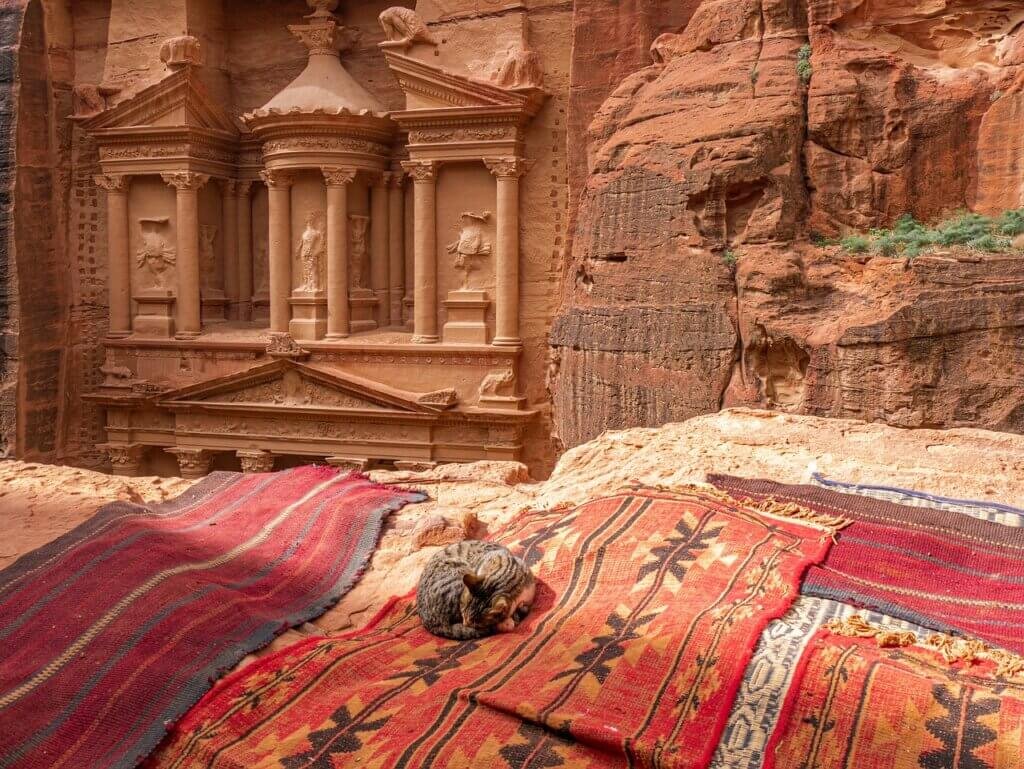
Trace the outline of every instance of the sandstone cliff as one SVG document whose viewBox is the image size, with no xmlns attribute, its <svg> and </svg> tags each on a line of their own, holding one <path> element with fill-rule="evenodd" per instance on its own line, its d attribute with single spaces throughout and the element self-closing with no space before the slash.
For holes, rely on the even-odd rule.
<svg viewBox="0 0 1024 769">
<path fill-rule="evenodd" d="M 1008 374 L 1023 362 L 1019 337 L 1024 323 L 1024 275 L 1019 251 L 993 257 L 958 248 L 914 260 L 854 257 L 809 241 L 889 225 L 905 213 L 930 221 L 963 208 L 994 214 L 1021 206 L 1024 169 L 1019 122 L 1024 96 L 1024 6 L 1007 0 L 932 0 L 922 3 L 848 0 L 703 0 L 679 31 L 654 38 L 650 64 L 626 76 L 608 68 L 606 86 L 614 86 L 588 127 L 587 170 L 569 178 L 579 200 L 559 314 L 552 329 L 554 422 L 562 443 L 575 446 L 609 428 L 659 424 L 737 404 L 764 405 L 800 413 L 854 417 L 906 426 L 982 426 L 1018 432 L 1024 428 L 1024 389 Z M 622 26 L 622 9 L 607 24 Z"/>
</svg>

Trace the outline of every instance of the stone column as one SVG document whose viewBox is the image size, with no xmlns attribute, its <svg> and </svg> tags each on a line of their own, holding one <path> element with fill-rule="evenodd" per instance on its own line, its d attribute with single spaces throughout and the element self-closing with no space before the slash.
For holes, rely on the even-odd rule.
<svg viewBox="0 0 1024 769">
<path fill-rule="evenodd" d="M 198 191 L 209 179 L 208 175 L 192 172 L 173 172 L 161 174 L 164 181 L 176 189 L 177 267 L 178 286 L 176 301 L 176 337 L 188 339 L 197 337 L 201 332 L 198 197 Z"/>
<path fill-rule="evenodd" d="M 121 175 L 95 176 L 95 183 L 107 192 L 108 268 L 109 310 L 109 324 L 108 337 L 121 338 L 129 336 L 132 330 L 131 311 L 131 256 L 129 252 L 129 226 L 128 199 L 129 177 Z"/>
<path fill-rule="evenodd" d="M 165 450 L 176 457 L 181 477 L 190 480 L 200 479 L 209 474 L 212 457 L 211 453 L 207 450 L 192 448 L 174 448 Z"/>
<path fill-rule="evenodd" d="M 236 451 L 236 455 L 240 461 L 242 471 L 246 473 L 266 473 L 273 471 L 274 459 L 274 455 L 270 452 L 264 450 L 254 449 L 245 449 Z"/>
<path fill-rule="evenodd" d="M 133 477 L 139 475 L 144 452 L 144 446 L 136 444 L 129 444 L 123 445 L 107 444 L 99 447 L 103 449 L 110 459 L 113 475 Z"/>
<path fill-rule="evenodd" d="M 349 243 L 347 187 L 355 178 L 356 170 L 339 168 L 322 168 L 327 188 L 327 328 L 326 339 L 339 339 L 350 335 L 349 278 Z"/>
<path fill-rule="evenodd" d="M 405 249 L 404 188 L 403 189 L 404 173 L 400 171 L 385 174 L 388 187 L 388 205 L 389 239 L 388 245 L 390 288 L 390 316 L 392 325 L 400 325 L 402 321 L 402 312 L 403 296 L 406 283 L 404 253 Z"/>
<path fill-rule="evenodd" d="M 374 175 L 371 190 L 371 239 L 370 248 L 371 270 L 371 284 L 374 295 L 377 301 L 376 312 L 377 328 L 383 328 L 390 325 L 390 308 L 389 289 L 390 285 L 388 248 L 389 240 L 388 211 L 388 195 L 385 174 Z"/>
<path fill-rule="evenodd" d="M 485 158 L 484 163 L 497 178 L 497 237 L 495 265 L 496 288 L 495 307 L 495 335 L 491 344 L 498 346 L 521 346 L 519 330 L 519 179 L 528 169 L 528 162 L 520 158 Z"/>
<path fill-rule="evenodd" d="M 262 171 L 261 175 L 268 188 L 269 220 L 269 243 L 268 247 L 270 308 L 270 331 L 285 333 L 289 331 L 290 311 L 289 301 L 291 290 L 291 179 L 287 174 L 280 171 Z"/>
<path fill-rule="evenodd" d="M 435 343 L 439 341 L 437 326 L 437 279 L 436 246 L 436 174 L 438 165 L 437 161 L 406 161 L 401 164 L 414 180 L 414 328 L 413 343 Z"/>
<path fill-rule="evenodd" d="M 250 196 L 252 181 L 238 181 L 236 189 L 237 193 L 235 199 L 236 207 L 238 266 L 238 289 L 239 295 L 238 320 L 250 321 L 252 314 L 253 278 L 251 199 Z"/>
<path fill-rule="evenodd" d="M 241 299 L 239 274 L 237 210 L 238 182 L 232 179 L 225 179 L 221 181 L 222 199 L 222 217 L 224 280 L 224 288 L 227 300 L 227 319 L 238 319 Z"/>
</svg>

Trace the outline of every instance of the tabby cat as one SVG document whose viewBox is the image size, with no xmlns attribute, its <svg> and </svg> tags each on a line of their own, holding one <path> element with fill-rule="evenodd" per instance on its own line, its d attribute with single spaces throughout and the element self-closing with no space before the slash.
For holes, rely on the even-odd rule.
<svg viewBox="0 0 1024 769">
<path fill-rule="evenodd" d="M 417 610 L 426 629 L 438 636 L 460 640 L 476 639 L 495 632 L 508 632 L 525 618 L 531 607 L 535 591 L 535 580 L 527 566 L 506 548 L 498 544 L 475 540 L 467 540 L 447 546 L 435 554 L 427 564 L 421 576 L 417 593 Z"/>
</svg>

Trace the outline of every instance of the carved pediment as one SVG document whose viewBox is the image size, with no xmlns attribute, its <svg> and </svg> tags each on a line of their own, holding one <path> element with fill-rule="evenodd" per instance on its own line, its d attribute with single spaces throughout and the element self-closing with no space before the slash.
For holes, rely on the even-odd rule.
<svg viewBox="0 0 1024 769">
<path fill-rule="evenodd" d="M 436 398 L 434 393 L 427 394 L 402 391 L 374 382 L 326 368 L 297 362 L 290 359 L 280 359 L 225 377 L 221 377 L 167 393 L 160 401 L 160 405 L 172 408 L 221 408 L 235 410 L 249 408 L 261 410 L 340 410 L 373 414 L 397 413 L 424 414 L 437 413 L 453 405 L 451 398 Z"/>
<path fill-rule="evenodd" d="M 507 88 L 496 84 L 474 79 L 390 50 L 385 50 L 384 54 L 387 62 L 403 90 L 409 98 L 409 110 L 460 107 L 478 107 L 505 108 L 531 115 L 535 113 L 543 100 L 544 94 L 540 89 L 527 90 Z"/>
<path fill-rule="evenodd" d="M 185 67 L 117 104 L 84 121 L 84 128 L 93 132 L 147 127 L 188 128 L 238 135 L 240 129 L 234 119 L 209 96 L 192 67 Z"/>
</svg>

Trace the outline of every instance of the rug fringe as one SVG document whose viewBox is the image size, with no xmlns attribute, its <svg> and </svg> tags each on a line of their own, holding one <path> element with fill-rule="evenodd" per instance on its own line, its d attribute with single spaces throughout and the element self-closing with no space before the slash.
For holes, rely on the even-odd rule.
<svg viewBox="0 0 1024 769">
<path fill-rule="evenodd" d="M 923 640 L 913 631 L 897 631 L 885 628 L 868 620 L 858 613 L 845 618 L 832 620 L 825 624 L 826 629 L 836 635 L 848 637 L 873 638 L 880 647 L 901 647 L 918 645 L 938 652 L 948 664 L 959 662 L 969 664 L 978 661 L 992 662 L 996 666 L 995 674 L 996 678 L 1016 678 L 1024 675 L 1024 656 L 1002 649 L 990 647 L 981 640 L 964 638 L 941 633 L 933 633 Z"/>
<path fill-rule="evenodd" d="M 644 482 L 633 479 L 623 487 L 623 492 L 640 492 L 647 490 L 679 494 L 690 492 L 696 492 L 731 504 L 738 505 L 754 513 L 785 520 L 796 521 L 822 529 L 831 535 L 834 541 L 837 532 L 850 525 L 854 520 L 843 516 L 821 513 L 793 502 L 781 502 L 772 497 L 758 499 L 736 496 L 710 484 L 700 483 L 693 483 L 677 486 Z"/>
</svg>

